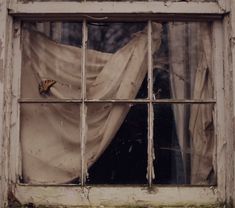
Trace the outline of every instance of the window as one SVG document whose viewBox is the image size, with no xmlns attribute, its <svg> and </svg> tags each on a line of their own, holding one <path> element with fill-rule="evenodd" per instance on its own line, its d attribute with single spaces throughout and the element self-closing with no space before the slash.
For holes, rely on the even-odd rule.
<svg viewBox="0 0 235 208">
<path fill-rule="evenodd" d="M 14 83 L 13 90 L 16 95 L 13 104 L 17 110 L 13 117 L 18 124 L 12 128 L 12 134 L 17 141 L 12 148 L 16 151 L 13 157 L 17 183 L 14 194 L 21 203 L 45 204 L 42 199 L 35 197 L 39 194 L 44 198 L 49 189 L 52 193 L 47 197 L 52 205 L 130 205 L 140 200 L 139 205 L 172 205 L 176 203 L 188 203 L 193 200 L 195 194 L 207 194 L 206 198 L 200 197 L 198 204 L 217 203 L 217 170 L 216 145 L 218 119 L 221 115 L 218 109 L 221 101 L 218 97 L 218 91 L 222 88 L 218 83 L 219 75 L 223 72 L 220 43 L 222 39 L 220 14 L 192 15 L 190 21 L 185 21 L 185 17 L 178 15 L 171 19 L 167 14 L 156 15 L 145 12 L 151 4 L 165 7 L 159 2 L 133 3 L 136 8 L 145 5 L 140 12 L 141 16 L 132 13 L 136 9 L 129 7 L 122 16 L 120 8 L 130 3 L 117 3 L 117 11 L 108 2 L 94 3 L 104 7 L 107 14 L 92 12 L 85 8 L 90 3 L 60 2 L 57 8 L 50 10 L 56 4 L 52 1 L 31 3 L 20 2 L 13 4 L 12 14 L 16 17 L 14 24 L 19 31 L 14 38 Z M 173 8 L 177 5 L 197 6 L 194 13 L 205 6 L 215 6 L 215 3 L 192 3 L 172 2 Z M 44 21 L 39 21 L 45 5 L 49 6 Z M 60 8 L 66 5 L 66 11 L 71 12 L 72 16 L 65 16 Z M 163 197 L 170 193 L 178 195 L 164 202 Z M 76 194 L 80 194 L 70 201 L 67 193 Z M 180 187 L 179 184 L 198 185 L 197 187 Z M 119 195 L 110 199 L 106 198 L 106 193 Z M 62 199 L 57 199 L 59 192 L 64 193 Z M 77 5 L 85 7 L 78 9 Z M 186 195 L 191 190 L 192 194 Z"/>
<path fill-rule="evenodd" d="M 35 31 L 35 27 L 45 26 L 45 22 L 35 26 L 25 24 L 23 31 L 23 57 L 21 89 L 22 102 L 21 107 L 21 136 L 23 159 L 23 178 L 24 182 L 61 183 L 67 183 L 76 180 L 83 184 L 86 177 L 93 183 L 115 183 L 122 184 L 143 183 L 147 184 L 146 175 L 148 175 L 149 184 L 156 183 L 172 183 L 210 184 L 215 174 L 213 147 L 215 142 L 213 112 L 213 70 L 211 64 L 211 30 L 210 23 L 186 23 L 182 22 L 174 23 L 140 22 L 136 23 L 96 22 L 84 22 L 82 33 L 82 23 L 54 23 L 56 27 L 62 28 L 61 35 L 52 24 L 47 23 L 48 30 L 60 37 L 62 42 L 68 42 L 79 47 L 73 47 L 57 44 Z M 112 152 L 103 157 L 105 162 L 97 161 L 106 149 Z M 85 174 L 90 166 L 91 172 L 89 177 Z M 107 148 L 114 139 L 113 147 Z M 84 115 L 84 125 L 80 115 Z M 81 33 L 85 35 L 88 31 L 87 37 L 82 37 Z M 156 180 L 153 172 L 157 173 Z M 154 155 L 158 156 L 155 162 Z M 66 35 L 63 37 L 64 29 Z M 81 69 L 84 59 L 85 63 Z M 110 173 L 107 172 L 110 167 Z M 178 99 L 177 103 L 173 102 Z"/>
</svg>

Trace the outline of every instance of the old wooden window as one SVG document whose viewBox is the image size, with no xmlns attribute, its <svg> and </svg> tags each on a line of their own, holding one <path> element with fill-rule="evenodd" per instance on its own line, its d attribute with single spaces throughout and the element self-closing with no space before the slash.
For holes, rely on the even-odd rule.
<svg viewBox="0 0 235 208">
<path fill-rule="evenodd" d="M 216 204 L 218 199 L 217 189 L 221 179 L 217 173 L 220 166 L 216 157 L 216 145 L 220 145 L 218 139 L 221 130 L 216 126 L 222 113 L 217 109 L 221 104 L 220 95 L 222 87 L 220 79 L 223 72 L 222 55 L 222 36 L 221 11 L 214 1 L 198 2 L 120 2 L 114 4 L 109 2 L 39 1 L 19 1 L 12 3 L 10 13 L 15 16 L 14 59 L 13 91 L 15 95 L 13 106 L 17 110 L 11 117 L 17 123 L 12 128 L 12 161 L 13 181 L 17 184 L 14 193 L 20 202 L 25 203 L 64 205 L 135 205 L 136 201 L 141 205 L 172 205 L 176 203 L 207 204 Z M 178 184 L 189 184 L 184 188 Z M 174 196 L 166 200 L 165 196 Z M 202 196 L 195 199 L 195 194 Z"/>
</svg>

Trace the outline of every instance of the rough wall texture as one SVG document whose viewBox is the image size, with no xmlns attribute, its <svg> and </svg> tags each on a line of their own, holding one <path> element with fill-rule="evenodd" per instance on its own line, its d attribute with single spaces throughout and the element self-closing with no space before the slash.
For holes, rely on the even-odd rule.
<svg viewBox="0 0 235 208">
<path fill-rule="evenodd" d="M 3 80 L 3 61 L 4 60 L 0 59 L 0 81 L 2 84 Z M 0 41 L 0 54 L 2 54 L 3 44 L 1 40 Z"/>
<path fill-rule="evenodd" d="M 8 16 L 7 15 L 7 8 L 8 0 L 0 0 L 0 21 L 1 25 L 0 30 L 0 148 L 0 176 L 1 174 L 0 181 L 0 207 L 6 207 L 7 205 L 8 183 L 8 150 L 8 145 L 9 139 L 6 138 L 5 134 L 6 132 L 4 131 L 6 115 L 5 110 L 5 97 L 4 99 L 5 93 L 4 94 L 5 89 L 4 80 L 6 66 L 7 50 L 6 44 L 7 40 L 7 30 L 6 32 Z"/>
</svg>

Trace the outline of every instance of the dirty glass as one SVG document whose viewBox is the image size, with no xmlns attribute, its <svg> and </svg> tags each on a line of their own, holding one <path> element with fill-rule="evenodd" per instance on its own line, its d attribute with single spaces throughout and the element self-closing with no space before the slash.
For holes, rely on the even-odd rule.
<svg viewBox="0 0 235 208">
<path fill-rule="evenodd" d="M 145 42 L 147 43 L 147 24 L 143 22 L 115 22 L 109 23 L 105 22 L 101 23 L 93 22 L 88 22 L 88 49 L 97 51 L 102 52 L 103 56 L 99 54 L 95 55 L 92 53 L 87 52 L 87 62 L 86 60 L 87 67 L 94 66 L 94 58 L 99 65 L 105 62 L 104 73 L 115 74 L 116 77 L 120 76 L 119 79 L 109 76 L 114 81 L 108 85 L 103 87 L 110 88 L 110 85 L 118 84 L 121 80 L 126 83 L 125 85 L 127 89 L 129 83 L 136 88 L 140 88 L 139 92 L 133 92 L 131 98 L 147 98 L 147 53 L 147 45 L 141 48 L 140 50 L 144 50 L 142 57 L 139 57 L 137 52 L 135 48 L 133 48 L 137 45 L 133 42 L 136 36 L 144 31 L 146 33 L 145 38 L 146 38 Z M 94 80 L 94 76 L 87 74 L 87 99 L 130 99 L 130 96 L 120 92 L 120 88 L 115 91 L 117 92 L 107 91 L 101 98 L 100 93 L 92 93 L 88 91 L 98 86 L 101 79 L 102 78 L 96 77 L 97 81 Z M 146 65 L 144 68 L 146 76 L 142 76 L 141 78 L 136 77 L 136 79 L 133 79 L 134 73 L 127 73 L 127 68 L 132 66 L 132 69 L 142 67 L 142 65 Z M 142 58 L 144 59 L 138 64 L 136 59 L 140 60 Z M 94 82 L 91 89 L 89 88 L 91 82 Z M 102 58 L 106 53 L 107 55 L 103 60 Z M 129 53 L 133 56 L 128 57 Z M 132 64 L 136 61 L 136 65 Z M 99 58 L 102 59 L 99 63 Z"/>
<path fill-rule="evenodd" d="M 161 28 L 163 29 L 161 47 L 153 53 L 153 95 L 154 99 L 210 99 L 214 98 L 213 87 L 213 71 L 211 61 L 212 46 L 211 25 L 210 23 L 195 23 L 175 22 L 173 23 L 164 23 Z M 198 92 L 204 86 L 200 85 L 205 82 L 204 88 L 209 88 L 203 95 Z M 152 39 L 155 38 L 153 34 Z"/>
<path fill-rule="evenodd" d="M 27 183 L 63 183 L 70 182 L 65 180 L 57 173 L 60 171 L 65 172 L 69 175 L 70 181 L 75 178 L 77 178 L 77 174 L 74 175 L 72 172 L 81 172 L 80 167 L 76 165 L 79 164 L 81 156 L 79 154 L 81 145 L 80 138 L 80 108 L 79 104 L 57 104 L 35 103 L 31 104 L 27 103 L 28 104 L 21 104 L 20 111 L 21 116 L 20 119 L 20 125 L 21 129 L 20 134 L 20 138 L 22 150 L 22 170 L 23 174 L 22 178 L 22 182 Z"/>
<path fill-rule="evenodd" d="M 91 140 L 94 134 L 99 135 L 95 131 L 95 126 L 100 125 L 107 128 L 102 132 L 100 129 L 100 136 L 108 133 L 108 131 L 115 129 L 113 133 L 113 138 L 108 143 L 108 148 L 104 150 L 101 156 L 97 158 L 94 164 L 90 168 L 89 165 L 90 160 L 88 153 L 86 159 L 89 168 L 87 182 L 89 184 L 147 184 L 146 173 L 147 175 L 147 105 L 143 104 L 88 104 L 87 124 L 88 128 L 86 144 L 87 149 L 91 149 L 95 141 Z M 111 125 L 107 120 L 109 116 L 113 116 L 113 123 Z M 100 111 L 106 112 L 107 116 L 100 116 Z M 120 112 L 122 112 L 123 116 L 120 117 Z M 100 141 L 97 137 L 96 142 Z M 120 119 L 116 121 L 115 117 Z"/>
<path fill-rule="evenodd" d="M 39 23 L 25 23 L 23 27 L 23 31 L 31 31 L 25 33 L 25 37 L 29 38 L 29 40 L 22 40 L 26 43 L 23 52 L 22 65 L 21 96 L 23 98 L 51 99 L 56 98 L 79 99 L 81 96 L 81 61 L 82 29 L 82 24 L 78 23 L 46 22 L 42 23 L 38 22 Z M 67 58 L 61 54 L 62 52 L 67 55 Z M 76 46 L 76 49 L 72 47 L 67 46 Z M 33 59 L 36 61 L 29 61 Z M 36 35 L 41 37 L 35 37 Z M 55 42 L 60 44 L 55 44 Z M 71 55 L 76 53 L 76 55 Z"/>
<path fill-rule="evenodd" d="M 183 184 L 204 185 L 206 184 L 215 185 L 216 181 L 216 170 L 214 164 L 216 159 L 214 150 L 215 140 L 215 134 L 214 119 L 213 115 L 214 111 L 214 104 L 154 104 L 154 149 L 156 157 L 154 161 L 154 168 L 156 177 L 153 181 L 154 184 Z"/>
<path fill-rule="evenodd" d="M 144 22 L 93 22 L 87 21 L 87 46 L 83 51 L 82 44 L 83 34 L 81 22 L 48 22 L 28 23 L 23 25 L 21 95 L 23 102 L 27 102 L 27 98 L 31 98 L 31 104 L 27 103 L 21 104 L 21 135 L 23 162 L 23 175 L 25 183 L 52 183 L 63 184 L 67 183 L 80 184 L 83 172 L 87 184 L 147 184 L 147 158 L 151 158 L 147 150 L 152 130 L 154 139 L 153 149 L 155 154 L 152 158 L 155 172 L 154 184 L 178 184 L 215 185 L 215 164 L 214 147 L 215 141 L 214 128 L 214 92 L 212 58 L 211 22 L 152 22 L 152 34 L 148 34 L 149 25 Z M 85 68 L 84 81 L 86 88 L 86 97 L 82 101 L 81 90 L 82 79 L 81 70 L 83 62 L 82 54 L 85 55 Z M 150 87 L 149 70 L 152 74 L 152 91 Z M 149 56 L 149 40 L 151 40 L 152 56 Z M 41 169 L 39 177 L 33 170 Z M 152 70 L 149 61 L 148 57 L 152 57 Z M 148 108 L 153 105 L 153 112 Z M 49 155 L 47 160 L 46 153 L 47 149 Z M 154 123 L 151 128 L 151 118 Z M 40 163 L 33 163 L 37 159 Z M 153 95 L 147 94 L 153 91 Z M 31 169 L 29 164 L 34 165 Z M 54 104 L 60 102 L 65 104 Z"/>
</svg>

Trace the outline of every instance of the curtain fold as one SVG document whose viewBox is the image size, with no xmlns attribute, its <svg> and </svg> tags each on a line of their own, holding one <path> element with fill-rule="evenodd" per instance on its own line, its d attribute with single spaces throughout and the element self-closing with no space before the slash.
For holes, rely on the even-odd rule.
<svg viewBox="0 0 235 208">
<path fill-rule="evenodd" d="M 23 104 L 21 108 L 21 138 L 23 162 L 23 176 L 26 183 L 65 183 L 81 176 L 80 110 L 79 104 Z M 77 47 L 60 44 L 50 40 L 40 33 L 29 30 L 24 31 L 23 49 L 22 94 L 22 98 L 42 98 L 42 96 L 46 99 L 55 98 L 68 98 L 79 99 L 81 95 L 81 49 Z M 92 99 L 134 99 L 147 72 L 147 29 L 138 33 L 123 47 L 114 54 L 100 52 L 93 50 L 87 50 L 87 62 L 86 66 L 87 82 L 87 96 Z M 129 105 L 111 104 L 106 104 L 102 105 L 89 105 L 87 109 L 87 129 L 85 153 L 85 162 L 88 168 L 94 163 L 107 147 L 118 130 L 126 116 L 130 107 Z M 153 29 L 154 37 L 157 37 L 153 41 L 153 51 L 157 51 L 160 48 L 162 27 L 161 24 L 153 23 Z M 41 82 L 50 80 L 56 81 L 46 95 L 39 95 L 38 87 Z"/>
<path fill-rule="evenodd" d="M 179 99 L 184 99 L 188 98 L 197 99 L 206 99 L 213 98 L 212 66 L 211 57 L 212 50 L 210 28 L 210 24 L 206 23 L 170 23 L 168 27 L 169 54 L 170 66 L 170 78 L 172 98 Z M 182 154 L 185 171 L 188 169 L 188 164 L 186 160 L 187 154 L 190 154 L 191 160 L 190 169 L 191 173 L 190 180 L 191 184 L 210 184 L 214 180 L 215 174 L 213 161 L 215 157 L 214 151 L 214 129 L 213 108 L 212 104 L 201 105 L 191 105 L 190 109 L 185 106 L 179 105 L 174 105 L 173 110 L 176 123 L 176 129 Z"/>
<path fill-rule="evenodd" d="M 196 184 L 209 184 L 215 182 L 215 167 L 213 167 L 214 157 L 215 159 L 214 150 L 215 139 L 214 131 L 213 104 L 209 104 L 205 105 L 193 105 L 191 108 L 190 122 L 189 127 L 192 140 L 192 144 L 191 173 L 191 183 Z M 199 58 L 199 62 L 196 71 L 195 78 L 195 82 L 193 96 L 194 99 L 204 99 L 213 97 L 213 83 L 212 79 L 213 75 L 212 64 L 212 46 L 210 32 L 210 28 L 207 23 L 201 24 L 200 30 L 201 34 L 201 52 Z"/>
<path fill-rule="evenodd" d="M 184 23 L 168 23 L 168 35 L 169 49 L 170 77 L 171 97 L 177 99 L 184 99 L 187 97 L 187 93 L 185 90 L 187 86 L 190 82 L 186 76 L 186 69 L 187 65 L 186 60 L 186 56 L 188 51 L 186 49 L 187 29 L 187 25 Z M 187 118 L 186 116 L 187 110 L 184 106 L 180 105 L 173 105 L 173 110 L 175 123 L 176 127 L 176 131 L 183 160 L 184 171 L 188 169 L 187 165 L 187 160 L 186 160 L 188 148 L 187 145 Z M 187 178 L 184 174 L 184 181 L 186 182 Z"/>
</svg>

